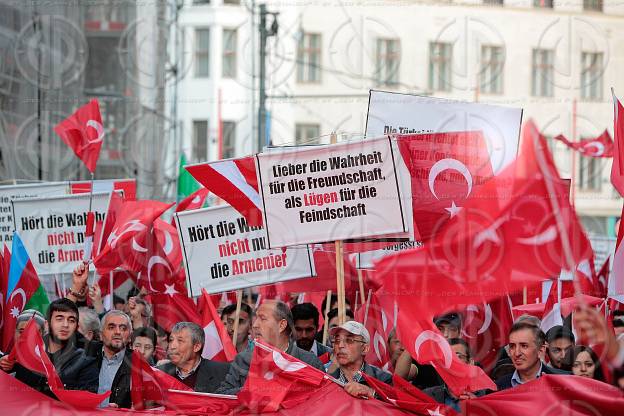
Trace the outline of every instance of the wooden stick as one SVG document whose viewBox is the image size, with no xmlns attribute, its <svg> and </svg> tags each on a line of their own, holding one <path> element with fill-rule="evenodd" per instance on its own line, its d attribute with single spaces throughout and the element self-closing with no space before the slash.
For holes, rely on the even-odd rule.
<svg viewBox="0 0 624 416">
<path fill-rule="evenodd" d="M 526 305 L 528 300 L 527 298 L 528 296 L 528 290 L 526 286 L 524 286 L 523 291 L 523 304 Z"/>
<path fill-rule="evenodd" d="M 326 300 L 324 308 L 324 316 L 323 335 L 322 342 L 325 346 L 327 341 L 328 335 L 329 324 L 328 321 L 328 314 L 331 309 L 331 297 L 332 291 L 328 289 L 327 293 Z"/>
<path fill-rule="evenodd" d="M 364 322 L 362 323 L 365 327 L 366 326 L 368 314 L 370 303 L 371 298 L 372 294 L 372 289 L 369 289 L 368 293 L 368 297 L 366 301 L 365 309 Z"/>
<path fill-rule="evenodd" d="M 234 320 L 233 337 L 232 341 L 236 349 L 237 345 L 237 339 L 239 323 L 240 314 L 243 294 L 242 295 L 242 290 L 237 290 L 236 293 L 237 301 L 235 315 Z"/>
<path fill-rule="evenodd" d="M 363 305 L 365 301 L 364 286 L 363 277 L 363 273 L 361 269 L 357 269 L 358 280 L 359 284 L 360 300 L 361 304 Z"/>
<path fill-rule="evenodd" d="M 344 272 L 343 249 L 343 242 L 339 240 L 335 242 L 336 254 L 336 263 L 337 285 L 338 307 L 338 320 L 340 326 L 346 321 L 346 312 L 345 289 Z"/>
</svg>

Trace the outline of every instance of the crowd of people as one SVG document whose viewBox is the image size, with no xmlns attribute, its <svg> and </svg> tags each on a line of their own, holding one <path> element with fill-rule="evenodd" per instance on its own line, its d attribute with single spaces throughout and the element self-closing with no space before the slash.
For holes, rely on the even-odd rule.
<svg viewBox="0 0 624 416">
<path fill-rule="evenodd" d="M 46 350 L 66 389 L 112 393 L 100 406 L 132 408 L 130 391 L 132 360 L 132 351 L 139 351 L 148 363 L 172 376 L 195 391 L 235 395 L 245 384 L 253 354 L 253 340 L 260 340 L 330 375 L 343 384 L 346 392 L 360 398 L 376 398 L 376 393 L 362 374 L 388 384 L 393 384 L 393 374 L 406 380 L 438 402 L 458 410 L 460 401 L 488 394 L 492 391 L 466 392 L 458 397 L 452 394 L 432 366 L 419 364 L 411 356 L 393 329 L 387 340 L 390 361 L 384 370 L 365 361 L 371 346 L 371 335 L 363 324 L 354 320 L 353 311 L 346 309 L 347 321 L 339 325 L 336 296 L 323 300 L 323 306 L 330 302 L 325 337 L 318 308 L 312 303 L 297 304 L 294 296 L 291 305 L 278 300 L 266 300 L 254 308 L 243 301 L 236 324 L 236 304 L 220 308 L 221 319 L 237 352 L 231 364 L 202 358 L 205 336 L 203 328 L 192 322 L 177 322 L 169 332 L 155 325 L 150 305 L 139 291 L 131 291 L 126 299 L 115 297 L 114 308 L 104 311 L 98 286 L 87 287 L 88 268 L 81 264 L 74 271 L 72 289 L 66 297 L 57 299 L 50 304 L 46 316 L 35 310 L 25 310 L 17 317 L 14 339 L 16 343 L 30 320 L 35 322 L 43 338 Z M 624 326 L 624 313 L 616 311 L 612 326 L 594 309 L 586 308 L 576 312 L 574 326 L 558 325 L 543 333 L 538 317 L 524 315 L 515 320 L 509 331 L 507 344 L 500 349 L 496 363 L 489 373 L 499 390 L 512 389 L 546 374 L 573 375 L 611 382 L 624 390 Z M 461 313 L 450 313 L 435 319 L 435 324 L 459 360 L 468 364 L 477 364 L 470 346 L 462 336 L 463 319 Z M 54 398 L 45 376 L 26 369 L 6 354 L 0 358 L 0 368 L 35 389 Z M 600 355 L 589 345 L 582 345 L 577 339 L 594 340 L 602 345 Z"/>
</svg>

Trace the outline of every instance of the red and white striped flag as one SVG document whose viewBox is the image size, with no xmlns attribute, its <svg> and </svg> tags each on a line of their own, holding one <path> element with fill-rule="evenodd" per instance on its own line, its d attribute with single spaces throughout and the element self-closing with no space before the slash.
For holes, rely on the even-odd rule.
<svg viewBox="0 0 624 416">
<path fill-rule="evenodd" d="M 237 351 L 232 342 L 219 316 L 209 295 L 204 289 L 202 293 L 203 300 L 202 325 L 205 335 L 205 339 L 202 357 L 212 360 L 224 362 L 229 362 L 233 360 L 237 353 Z"/>
</svg>

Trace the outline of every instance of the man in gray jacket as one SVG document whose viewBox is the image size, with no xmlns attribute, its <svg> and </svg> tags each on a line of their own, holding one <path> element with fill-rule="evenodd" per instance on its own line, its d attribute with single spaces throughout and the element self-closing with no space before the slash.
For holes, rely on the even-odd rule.
<svg viewBox="0 0 624 416">
<path fill-rule="evenodd" d="M 315 354 L 297 347 L 293 337 L 294 327 L 293 317 L 289 308 L 283 301 L 267 300 L 260 305 L 256 312 L 252 326 L 252 331 L 254 338 L 262 341 L 324 372 L 322 364 Z M 249 347 L 245 351 L 238 353 L 231 365 L 228 373 L 216 393 L 234 395 L 238 393 L 246 381 L 253 352 Z"/>
</svg>

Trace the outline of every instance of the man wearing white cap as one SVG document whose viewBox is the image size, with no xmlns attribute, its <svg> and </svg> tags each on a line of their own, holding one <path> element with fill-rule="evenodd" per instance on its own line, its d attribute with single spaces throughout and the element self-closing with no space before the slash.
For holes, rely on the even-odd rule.
<svg viewBox="0 0 624 416">
<path fill-rule="evenodd" d="M 331 338 L 334 351 L 334 357 L 335 361 L 338 365 L 338 369 L 330 375 L 345 383 L 345 391 L 356 397 L 374 397 L 374 390 L 367 386 L 362 374 L 363 373 L 388 384 L 392 384 L 392 374 L 366 363 L 364 359 L 368 352 L 370 347 L 370 336 L 368 331 L 361 323 L 354 321 L 348 321 L 341 325 L 336 327 L 331 330 Z"/>
</svg>

